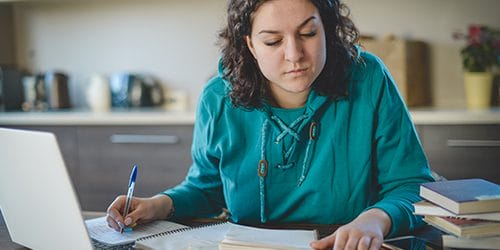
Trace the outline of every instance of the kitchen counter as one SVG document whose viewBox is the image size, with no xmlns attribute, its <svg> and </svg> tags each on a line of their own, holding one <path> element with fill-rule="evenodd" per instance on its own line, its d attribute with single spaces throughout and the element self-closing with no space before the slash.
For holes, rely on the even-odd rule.
<svg viewBox="0 0 500 250">
<path fill-rule="evenodd" d="M 500 124 L 500 108 L 493 108 L 485 110 L 450 109 L 430 108 L 415 108 L 410 110 L 410 113 L 415 124 L 418 125 L 464 125 L 468 124 L 470 125 L 489 124 L 493 125 Z"/>
<path fill-rule="evenodd" d="M 122 110 L 99 113 L 82 110 L 72 111 L 42 112 L 4 112 L 0 113 L 0 125 L 86 125 L 185 125 L 194 124 L 195 119 L 195 115 L 194 111 L 179 112 L 175 111 L 167 111 L 160 109 L 135 109 L 133 110 Z M 500 124 L 500 108 L 494 108 L 482 111 L 472 111 L 464 109 L 455 109 L 420 108 L 409 110 L 413 120 L 416 125 L 436 125 L 441 124 L 445 125 L 462 124 Z"/>
<path fill-rule="evenodd" d="M 135 109 L 133 110 L 124 110 L 105 112 L 94 112 L 82 110 L 76 111 L 37 112 L 8 112 L 0 113 L 0 125 L 76 125 L 185 125 L 194 124 L 195 116 L 194 112 L 168 111 L 160 109 Z"/>
</svg>

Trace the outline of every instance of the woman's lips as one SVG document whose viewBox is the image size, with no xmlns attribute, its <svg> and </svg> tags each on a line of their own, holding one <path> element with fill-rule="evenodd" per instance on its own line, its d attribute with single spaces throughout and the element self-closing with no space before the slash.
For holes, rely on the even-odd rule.
<svg viewBox="0 0 500 250">
<path fill-rule="evenodd" d="M 302 69 L 297 69 L 291 70 L 286 72 L 286 74 L 299 75 L 305 73 L 307 70 L 307 68 L 300 68 Z"/>
</svg>

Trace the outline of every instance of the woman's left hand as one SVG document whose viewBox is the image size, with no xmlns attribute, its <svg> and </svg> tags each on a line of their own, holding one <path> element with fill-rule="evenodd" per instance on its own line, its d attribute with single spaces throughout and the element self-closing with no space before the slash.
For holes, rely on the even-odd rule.
<svg viewBox="0 0 500 250">
<path fill-rule="evenodd" d="M 311 247 L 315 249 L 332 249 L 336 250 L 343 249 L 367 249 L 371 250 L 380 249 L 383 242 L 384 237 L 389 231 L 391 227 L 391 218 L 383 211 L 377 208 L 368 210 L 361 214 L 353 221 L 345 225 L 340 227 L 332 234 L 320 240 L 314 241 L 311 243 Z"/>
</svg>

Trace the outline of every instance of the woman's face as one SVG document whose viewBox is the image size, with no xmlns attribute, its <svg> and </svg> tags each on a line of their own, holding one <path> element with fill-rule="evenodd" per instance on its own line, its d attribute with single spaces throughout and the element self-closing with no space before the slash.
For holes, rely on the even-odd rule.
<svg viewBox="0 0 500 250">
<path fill-rule="evenodd" d="M 323 25 L 317 8 L 308 0 L 271 0 L 264 3 L 253 13 L 252 32 L 246 39 L 247 44 L 256 60 L 262 73 L 269 81 L 271 91 L 275 102 L 282 107 L 299 107 L 304 105 L 311 88 L 313 82 L 321 72 L 325 64 L 326 58 L 326 45 Z"/>
</svg>

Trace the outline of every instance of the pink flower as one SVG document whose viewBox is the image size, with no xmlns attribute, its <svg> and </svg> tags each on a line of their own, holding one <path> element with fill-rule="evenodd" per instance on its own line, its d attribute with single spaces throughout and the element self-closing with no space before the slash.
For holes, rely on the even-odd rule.
<svg viewBox="0 0 500 250">
<path fill-rule="evenodd" d="M 468 43 L 471 45 L 475 46 L 479 46 L 481 43 L 482 27 L 478 25 L 470 25 L 468 31 Z"/>
<path fill-rule="evenodd" d="M 496 65 L 500 66 L 500 31 L 483 25 L 471 24 L 473 25 L 469 25 L 467 34 L 460 32 L 453 32 L 452 35 L 455 40 L 465 40 L 466 42 L 465 46 L 459 51 L 462 58 L 462 62 L 465 70 L 472 72 L 484 72 L 489 70 Z"/>
</svg>

